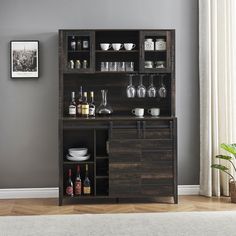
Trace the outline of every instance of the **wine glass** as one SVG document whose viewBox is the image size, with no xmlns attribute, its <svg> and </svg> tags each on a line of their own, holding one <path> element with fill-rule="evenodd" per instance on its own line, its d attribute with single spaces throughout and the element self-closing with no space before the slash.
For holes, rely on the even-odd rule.
<svg viewBox="0 0 236 236">
<path fill-rule="evenodd" d="M 129 85 L 127 86 L 126 93 L 128 98 L 134 98 L 136 93 L 136 90 L 132 83 L 132 79 L 133 75 L 130 74 L 129 77 Z"/>
<path fill-rule="evenodd" d="M 167 90 L 163 82 L 163 75 L 161 78 L 161 85 L 158 91 L 159 97 L 162 98 L 166 98 L 167 94 Z"/>
<path fill-rule="evenodd" d="M 140 80 L 139 85 L 137 89 L 137 96 L 140 98 L 145 98 L 146 94 L 146 88 L 143 84 L 143 75 L 140 75 Z"/>
<path fill-rule="evenodd" d="M 153 83 L 153 75 L 151 75 L 150 78 L 150 86 L 149 86 L 147 91 L 148 97 L 152 98 L 156 97 L 156 92 L 157 92 L 156 88 Z"/>
</svg>

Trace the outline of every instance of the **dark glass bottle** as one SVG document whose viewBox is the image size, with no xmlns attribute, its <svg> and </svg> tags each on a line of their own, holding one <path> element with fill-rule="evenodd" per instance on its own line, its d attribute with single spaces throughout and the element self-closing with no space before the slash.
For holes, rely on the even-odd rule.
<svg viewBox="0 0 236 236">
<path fill-rule="evenodd" d="M 87 92 L 82 93 L 85 95 L 83 95 L 82 110 L 82 117 L 88 117 L 89 115 L 89 104 L 87 100 Z"/>
<path fill-rule="evenodd" d="M 71 177 L 71 169 L 69 169 L 68 174 L 68 180 L 66 184 L 66 195 L 69 196 L 73 197 L 74 195 L 73 187 L 73 183 Z"/>
<path fill-rule="evenodd" d="M 79 97 L 78 96 L 77 107 L 77 112 L 78 116 L 82 116 L 82 110 L 83 96 L 82 86 L 80 86 Z"/>
<path fill-rule="evenodd" d="M 74 185 L 75 191 L 74 190 L 75 194 L 76 195 L 81 195 L 82 191 L 82 183 L 80 173 L 80 167 L 81 166 L 77 165 L 77 170 L 76 177 Z"/>
<path fill-rule="evenodd" d="M 86 195 L 91 195 L 91 182 L 89 178 L 88 165 L 89 164 L 86 164 L 86 168 L 85 177 L 83 184 L 83 194 Z"/>
<path fill-rule="evenodd" d="M 95 115 L 95 111 L 94 96 L 94 92 L 92 91 L 90 92 L 90 96 L 89 111 L 89 116 L 90 116 L 94 117 Z"/>
<path fill-rule="evenodd" d="M 75 96 L 75 92 L 72 92 L 71 95 L 71 101 L 69 107 L 69 116 L 74 117 L 76 117 L 77 111 L 76 113 L 76 109 L 77 105 L 76 107 Z"/>
</svg>

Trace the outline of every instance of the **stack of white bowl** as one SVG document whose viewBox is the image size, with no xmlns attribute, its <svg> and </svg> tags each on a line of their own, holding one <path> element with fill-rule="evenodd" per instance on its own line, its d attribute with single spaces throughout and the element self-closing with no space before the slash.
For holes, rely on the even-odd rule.
<svg viewBox="0 0 236 236">
<path fill-rule="evenodd" d="M 84 161 L 89 159 L 90 158 L 90 154 L 88 154 L 88 149 L 86 148 L 71 148 L 69 149 L 68 150 L 69 154 L 67 154 L 66 158 L 71 161 Z"/>
</svg>

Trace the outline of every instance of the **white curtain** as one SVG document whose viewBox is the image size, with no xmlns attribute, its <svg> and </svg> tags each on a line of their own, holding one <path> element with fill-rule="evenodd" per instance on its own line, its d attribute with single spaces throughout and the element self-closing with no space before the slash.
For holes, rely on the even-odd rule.
<svg viewBox="0 0 236 236">
<path fill-rule="evenodd" d="M 219 147 L 221 143 L 236 143 L 236 47 L 236 0 L 199 0 L 199 49 L 200 89 L 200 195 L 213 196 L 228 195 L 229 191 L 228 178 L 225 174 L 219 173 L 219 171 L 210 169 L 211 164 L 218 162 L 214 157 L 222 152 Z"/>
</svg>

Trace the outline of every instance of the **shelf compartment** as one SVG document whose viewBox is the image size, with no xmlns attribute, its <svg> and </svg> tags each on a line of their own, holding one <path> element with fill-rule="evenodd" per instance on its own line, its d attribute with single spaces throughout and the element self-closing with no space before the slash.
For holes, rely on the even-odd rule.
<svg viewBox="0 0 236 236">
<path fill-rule="evenodd" d="M 96 176 L 108 176 L 108 159 L 99 159 L 101 160 L 97 160 L 96 163 Z"/>
<path fill-rule="evenodd" d="M 64 165 L 63 170 L 64 168 L 63 175 L 63 190 L 64 196 L 69 197 L 71 196 L 66 196 L 65 191 L 66 185 L 68 178 L 68 170 L 71 169 L 72 173 L 72 182 L 74 183 L 76 175 L 77 165 L 72 165 L 68 164 L 70 165 Z M 92 163 L 91 162 L 88 166 L 89 178 L 91 182 L 91 195 L 88 196 L 93 196 L 95 192 L 94 189 L 95 185 L 94 176 L 94 164 Z M 80 166 L 80 172 L 82 183 L 83 183 L 85 176 L 85 164 L 79 164 Z M 88 197 L 83 195 L 82 195 L 77 197 L 80 197 L 78 198 L 85 196 L 83 197 Z"/>
<path fill-rule="evenodd" d="M 94 164 L 94 162 L 92 161 L 81 161 L 83 162 L 77 161 L 68 161 L 64 160 L 63 164 L 66 165 L 81 165 L 90 164 Z"/>
<path fill-rule="evenodd" d="M 108 196 L 109 194 L 109 182 L 108 178 L 100 178 L 102 179 L 97 179 L 96 182 L 96 196 Z"/>
<path fill-rule="evenodd" d="M 90 154 L 90 159 L 88 160 L 89 162 L 94 160 L 94 130 L 92 129 L 87 129 L 86 132 L 84 130 L 80 129 L 75 129 L 77 130 L 72 129 L 70 130 L 63 130 L 63 141 L 64 139 L 63 148 L 63 156 L 66 157 L 69 148 L 88 148 L 88 154 Z"/>
</svg>

